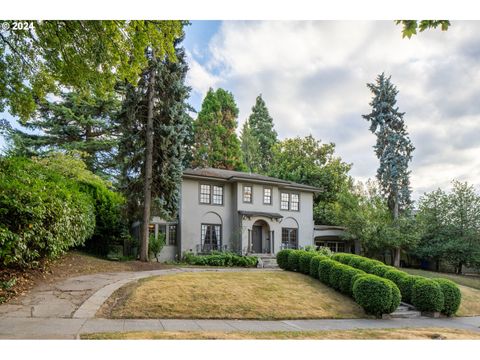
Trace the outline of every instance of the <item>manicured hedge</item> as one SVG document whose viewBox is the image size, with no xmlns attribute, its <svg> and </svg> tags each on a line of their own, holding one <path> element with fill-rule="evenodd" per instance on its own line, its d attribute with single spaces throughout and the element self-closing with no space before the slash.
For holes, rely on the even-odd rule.
<svg viewBox="0 0 480 360">
<path fill-rule="evenodd" d="M 330 272 L 333 268 L 338 262 L 329 259 L 325 259 L 320 261 L 318 269 L 318 276 L 319 280 L 325 284 L 330 286 Z"/>
<path fill-rule="evenodd" d="M 423 278 L 415 279 L 415 281 L 412 290 L 411 297 L 412 303 L 417 309 L 421 311 L 432 312 L 439 312 L 443 310 L 444 306 L 444 298 L 443 294 L 442 289 L 439 283 L 431 279 Z"/>
<path fill-rule="evenodd" d="M 345 294 L 351 296 L 353 295 L 353 286 L 355 278 L 356 275 L 360 275 L 367 274 L 363 271 L 346 265 L 344 265 L 348 267 L 343 271 L 341 276 L 340 277 L 340 291 Z"/>
<path fill-rule="evenodd" d="M 312 251 L 306 251 L 302 253 L 300 253 L 299 264 L 299 271 L 306 275 L 310 274 L 310 265 L 311 259 L 317 255 L 316 252 Z"/>
<path fill-rule="evenodd" d="M 286 270 L 287 270 L 288 264 L 288 257 L 289 253 L 293 251 L 292 249 L 286 249 L 279 251 L 276 256 L 277 263 L 280 268 Z"/>
<path fill-rule="evenodd" d="M 310 266 L 310 276 L 311 276 L 318 279 L 319 272 L 318 271 L 320 261 L 328 259 L 328 257 L 324 255 L 317 255 L 312 258 L 311 257 Z"/>
<path fill-rule="evenodd" d="M 192 253 L 184 253 L 183 257 L 183 261 L 189 264 L 193 265 L 210 266 L 241 267 L 256 267 L 258 260 L 258 258 L 254 256 L 244 256 L 238 255 L 234 253 L 228 252 L 213 252 L 212 254 L 206 255 L 195 255 Z"/>
<path fill-rule="evenodd" d="M 299 251 L 292 251 L 288 254 L 288 258 L 287 269 L 291 271 L 299 271 L 299 261 L 301 252 Z"/>
<path fill-rule="evenodd" d="M 329 276 L 329 282 L 330 286 L 336 290 L 342 291 L 341 290 L 341 279 L 344 272 L 351 268 L 347 265 L 341 264 L 343 263 L 336 262 L 334 266 L 330 269 Z"/>
<path fill-rule="evenodd" d="M 453 282 L 447 279 L 434 279 L 434 281 L 438 283 L 441 287 L 444 298 L 444 304 L 443 308 L 441 312 L 448 316 L 454 315 L 457 311 L 460 305 L 461 301 L 461 293 L 457 285 Z"/>
<path fill-rule="evenodd" d="M 371 274 L 376 275 L 381 277 L 385 277 L 385 275 L 388 271 L 395 270 L 396 270 L 396 268 L 382 264 L 382 265 L 374 265 L 370 271 Z"/>
<path fill-rule="evenodd" d="M 391 313 L 397 308 L 400 302 L 400 293 L 396 285 L 389 280 L 373 275 L 363 275 L 356 280 L 353 287 L 353 294 L 355 301 L 363 307 L 367 313 L 379 316 L 382 314 Z"/>
</svg>

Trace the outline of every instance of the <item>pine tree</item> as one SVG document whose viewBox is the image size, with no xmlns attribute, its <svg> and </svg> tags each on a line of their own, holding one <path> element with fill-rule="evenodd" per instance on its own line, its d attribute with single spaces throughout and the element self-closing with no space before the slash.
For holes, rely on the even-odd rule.
<svg viewBox="0 0 480 360">
<path fill-rule="evenodd" d="M 143 221 L 141 259 L 148 257 L 148 241 L 144 241 L 148 236 L 148 227 L 150 216 L 150 211 L 164 218 L 173 218 L 177 215 L 180 186 L 191 124 L 191 119 L 187 112 L 191 109 L 187 103 L 190 90 L 185 84 L 186 73 L 188 69 L 183 48 L 179 47 L 181 39 L 176 42 L 176 62 L 172 62 L 168 58 L 161 61 L 153 57 L 151 66 L 144 71 L 137 87 L 127 85 L 125 99 L 119 119 L 119 127 L 123 131 L 119 147 L 118 158 L 121 165 L 121 186 L 128 200 L 128 210 L 131 218 L 138 217 L 143 209 Z M 148 201 L 148 191 L 153 202 L 151 207 Z M 152 134 L 150 146 L 148 133 Z M 149 117 L 152 121 L 149 130 Z M 143 198 L 143 205 L 138 201 Z M 150 172 L 148 163 L 151 163 Z"/>
<path fill-rule="evenodd" d="M 260 145 L 257 138 L 253 135 L 251 127 L 249 126 L 249 122 L 248 120 L 244 122 L 241 133 L 241 142 L 242 158 L 247 170 L 252 173 L 256 173 L 260 172 L 260 165 L 262 161 L 260 151 Z"/>
<path fill-rule="evenodd" d="M 236 133 L 238 109 L 233 96 L 230 92 L 220 88 L 215 91 L 210 88 L 202 104 L 202 107 L 194 124 L 194 139 L 192 167 L 209 167 L 232 170 L 244 170 L 245 167 L 242 161 L 242 157 L 239 140 Z"/>
<path fill-rule="evenodd" d="M 374 95 L 371 102 L 372 112 L 362 117 L 370 122 L 370 131 L 378 137 L 374 147 L 376 155 L 380 162 L 377 172 L 377 177 L 383 193 L 387 200 L 388 206 L 395 222 L 399 219 L 400 212 L 408 208 L 411 204 L 410 195 L 411 195 L 408 165 L 411 160 L 414 147 L 409 138 L 403 118 L 405 113 L 400 112 L 396 102 L 397 89 L 383 73 L 377 77 L 376 83 L 366 84 Z M 401 248 L 397 246 L 395 250 L 395 266 L 399 266 Z"/>
<path fill-rule="evenodd" d="M 117 144 L 116 133 L 112 119 L 116 116 L 121 104 L 116 95 L 112 94 L 106 100 L 95 96 L 87 98 L 75 92 L 65 92 L 61 94 L 61 100 L 41 102 L 34 117 L 24 123 L 25 130 L 9 128 L 7 132 L 7 138 L 10 143 L 9 153 L 17 155 L 32 156 L 44 155 L 49 152 L 58 150 L 73 151 L 78 151 L 85 154 L 84 160 L 89 170 L 101 176 L 112 175 L 114 164 L 112 164 L 112 152 Z"/>
<path fill-rule="evenodd" d="M 261 94 L 256 98 L 256 102 L 252 109 L 252 113 L 249 117 L 248 122 L 253 136 L 259 141 L 260 161 L 258 171 L 262 173 L 267 173 L 272 159 L 272 147 L 277 141 L 277 134 L 274 129 L 273 120 L 269 113 Z"/>
</svg>

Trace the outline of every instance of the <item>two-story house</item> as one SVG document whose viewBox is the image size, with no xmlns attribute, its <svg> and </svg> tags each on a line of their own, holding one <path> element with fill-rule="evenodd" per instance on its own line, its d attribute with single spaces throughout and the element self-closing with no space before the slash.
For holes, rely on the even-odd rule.
<svg viewBox="0 0 480 360">
<path fill-rule="evenodd" d="M 162 261 L 180 258 L 184 252 L 207 253 L 213 250 L 225 250 L 245 254 L 274 254 L 284 248 L 296 248 L 314 245 L 313 197 L 320 189 L 314 187 L 256 174 L 209 168 L 185 169 L 183 176 L 178 221 L 168 222 L 154 217 L 150 225 L 151 231 L 155 233 L 162 232 L 166 234 L 166 245 L 160 255 Z"/>
</svg>

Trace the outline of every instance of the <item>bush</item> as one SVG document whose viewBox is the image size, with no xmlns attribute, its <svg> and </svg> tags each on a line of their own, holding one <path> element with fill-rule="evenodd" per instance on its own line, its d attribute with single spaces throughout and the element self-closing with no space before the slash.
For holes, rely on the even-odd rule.
<svg viewBox="0 0 480 360">
<path fill-rule="evenodd" d="M 340 290 L 341 288 L 341 278 L 344 272 L 351 268 L 347 265 L 337 262 L 331 267 L 331 268 L 329 272 L 329 282 L 330 286 L 336 290 Z"/>
<path fill-rule="evenodd" d="M 280 251 L 279 251 L 276 256 L 277 263 L 280 268 L 286 270 L 288 270 L 288 257 L 289 253 L 293 251 L 292 249 L 285 249 Z"/>
<path fill-rule="evenodd" d="M 374 262 L 368 259 L 363 259 L 365 260 L 361 260 L 356 267 L 370 274 L 373 268 L 374 267 L 378 265 Z"/>
<path fill-rule="evenodd" d="M 456 313 L 460 305 L 461 301 L 461 293 L 459 287 L 454 282 L 447 279 L 434 279 L 440 286 L 443 294 L 444 300 L 444 305 L 441 312 L 448 316 L 452 316 Z"/>
<path fill-rule="evenodd" d="M 412 299 L 412 295 L 413 287 L 417 279 L 424 279 L 423 277 L 419 276 L 409 275 L 405 273 L 405 276 L 400 279 L 399 287 L 402 295 L 402 300 L 407 303 L 412 304 L 413 304 Z"/>
<path fill-rule="evenodd" d="M 405 273 L 394 268 L 384 273 L 383 277 L 395 283 L 398 287 L 401 293 L 402 300 L 405 302 L 409 303 L 410 301 L 410 295 L 409 295 L 411 291 L 409 287 L 411 285 L 404 286 L 405 280 L 409 275 Z"/>
<path fill-rule="evenodd" d="M 400 301 L 399 297 L 400 293 L 398 289 L 394 283 L 386 279 L 384 279 L 374 275 L 361 275 L 355 282 L 353 288 L 353 294 L 355 301 L 363 307 L 368 314 L 379 315 L 392 312 L 397 308 Z"/>
<path fill-rule="evenodd" d="M 301 253 L 300 252 L 299 263 L 299 269 L 303 274 L 307 274 L 307 276 L 310 272 L 310 265 L 311 259 L 317 255 L 316 252 L 309 251 L 305 251 Z"/>
<path fill-rule="evenodd" d="M 158 262 L 159 262 L 159 258 L 158 257 L 161 251 L 165 245 L 165 234 L 163 233 L 158 233 L 156 240 L 154 234 L 150 234 L 149 245 L 149 249 Z"/>
<path fill-rule="evenodd" d="M 373 266 L 370 272 L 371 274 L 376 275 L 382 277 L 386 277 L 384 276 L 388 271 L 395 270 L 395 268 L 390 266 L 385 265 L 381 264 L 383 265 L 377 265 Z"/>
<path fill-rule="evenodd" d="M 318 277 L 320 281 L 327 285 L 330 285 L 330 272 L 333 267 L 337 264 L 338 264 L 335 260 L 326 259 L 320 261 L 318 269 Z"/>
<path fill-rule="evenodd" d="M 300 252 L 295 250 L 292 250 L 288 255 L 288 270 L 293 271 L 299 271 L 299 264 Z"/>
<path fill-rule="evenodd" d="M 357 275 L 361 275 L 366 274 L 364 271 L 345 265 L 347 268 L 343 271 L 341 276 L 340 279 L 340 291 L 345 294 L 352 296 L 353 292 L 353 288 L 354 280 L 356 280 L 355 276 Z"/>
<path fill-rule="evenodd" d="M 327 247 L 319 247 L 317 251 L 317 252 L 319 255 L 323 255 L 329 257 L 333 256 L 332 255 L 332 251 Z"/>
<path fill-rule="evenodd" d="M 360 263 L 366 259 L 362 257 L 357 255 L 358 256 L 353 256 L 348 259 L 348 261 L 347 265 L 351 266 L 355 268 L 359 268 Z"/>
<path fill-rule="evenodd" d="M 442 290 L 440 284 L 433 280 L 424 278 L 420 278 L 415 280 L 412 290 L 411 297 L 412 303 L 417 309 L 421 311 L 434 312 L 439 312 L 443 310 L 444 306 L 444 298 Z"/>
<path fill-rule="evenodd" d="M 318 279 L 318 274 L 319 274 L 318 270 L 320 261 L 329 259 L 327 257 L 323 255 L 317 255 L 312 258 L 311 257 L 310 266 L 310 276 L 311 276 Z"/>
<path fill-rule="evenodd" d="M 189 252 L 183 254 L 183 261 L 187 263 L 192 265 L 211 266 L 225 266 L 230 267 L 234 266 L 245 267 L 256 267 L 258 260 L 255 256 L 243 256 L 228 252 L 213 252 L 208 255 L 195 255 Z"/>
</svg>

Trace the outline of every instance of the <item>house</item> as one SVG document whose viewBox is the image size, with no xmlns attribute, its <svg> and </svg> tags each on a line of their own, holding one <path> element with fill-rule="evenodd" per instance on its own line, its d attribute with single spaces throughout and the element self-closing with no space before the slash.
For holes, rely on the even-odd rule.
<svg viewBox="0 0 480 360">
<path fill-rule="evenodd" d="M 186 169 L 183 174 L 178 220 L 169 222 L 153 216 L 149 230 L 156 235 L 161 232 L 166 235 L 166 245 L 159 256 L 161 261 L 171 260 L 181 257 L 184 252 L 207 253 L 215 250 L 228 251 L 244 254 L 274 254 L 285 248 L 300 248 L 314 244 L 315 232 L 313 216 L 313 197 L 322 189 L 257 174 L 210 168 L 199 168 L 195 169 Z M 140 223 L 135 223 L 135 233 L 139 235 Z"/>
</svg>

